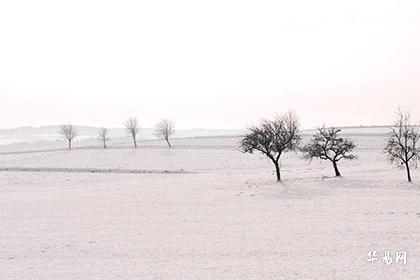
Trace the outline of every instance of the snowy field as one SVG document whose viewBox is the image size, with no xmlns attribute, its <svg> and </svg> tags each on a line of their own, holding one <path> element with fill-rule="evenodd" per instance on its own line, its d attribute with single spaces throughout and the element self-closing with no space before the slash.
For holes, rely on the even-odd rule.
<svg viewBox="0 0 420 280">
<path fill-rule="evenodd" d="M 379 135 L 361 133 L 356 136 L 358 160 L 339 163 L 343 178 L 334 178 L 332 166 L 326 162 L 302 160 L 300 154 L 287 154 L 282 161 L 283 183 L 275 182 L 272 164 L 260 154 L 243 154 L 236 150 L 237 138 L 230 137 L 177 139 L 173 141 L 174 149 L 167 149 L 161 141 L 142 142 L 137 150 L 131 149 L 128 139 L 112 144 L 109 150 L 100 149 L 97 143 L 87 140 L 76 143 L 73 151 L 64 150 L 66 143 L 59 141 L 14 144 L 0 147 L 0 279 L 212 279 L 277 279 L 420 279 L 420 170 L 413 170 L 413 184 L 406 183 L 404 170 L 395 169 L 386 162 L 381 152 L 383 138 Z M 390 251 L 393 262 L 389 265 L 378 259 L 373 264 L 368 261 L 368 251 L 376 251 L 378 258 L 382 258 L 385 251 Z M 395 252 L 407 251 L 407 263 L 396 263 Z"/>
</svg>

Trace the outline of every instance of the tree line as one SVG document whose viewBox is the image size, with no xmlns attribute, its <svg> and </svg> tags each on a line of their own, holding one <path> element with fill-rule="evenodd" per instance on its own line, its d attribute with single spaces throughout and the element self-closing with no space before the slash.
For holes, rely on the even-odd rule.
<svg viewBox="0 0 420 280">
<path fill-rule="evenodd" d="M 171 149 L 170 137 L 175 133 L 175 127 L 174 122 L 168 119 L 163 119 L 155 125 L 154 132 L 155 136 L 163 139 Z M 138 148 L 137 138 L 140 131 L 140 124 L 137 118 L 131 117 L 124 122 L 124 126 L 128 134 L 131 138 L 133 142 L 134 148 Z M 62 137 L 67 141 L 69 150 L 73 149 L 72 148 L 72 143 L 74 139 L 78 136 L 78 132 L 75 126 L 71 124 L 66 124 L 61 126 L 59 132 Z M 107 143 L 110 140 L 109 135 L 109 129 L 105 127 L 99 128 L 97 140 L 102 144 L 104 149 L 108 148 Z"/>
<path fill-rule="evenodd" d="M 277 181 L 282 181 L 280 165 L 281 156 L 288 152 L 302 152 L 304 158 L 310 161 L 315 158 L 328 161 L 332 164 L 336 176 L 342 176 L 337 165 L 342 160 L 354 160 L 358 158 L 353 152 L 356 146 L 352 139 L 341 137 L 341 128 L 323 126 L 318 128 L 306 144 L 302 146 L 302 138 L 300 131 L 298 118 L 296 114 L 290 112 L 280 116 L 277 116 L 270 120 L 262 120 L 259 124 L 247 128 L 247 132 L 240 138 L 239 149 L 244 153 L 251 153 L 257 151 L 265 155 L 274 164 Z M 396 120 L 390 128 L 383 151 L 389 161 L 398 167 L 405 168 L 408 182 L 412 182 L 411 171 L 412 167 L 416 168 L 420 157 L 420 139 L 419 126 L 412 124 L 409 113 L 398 110 Z M 168 119 L 163 119 L 155 125 L 154 134 L 165 141 L 169 148 L 172 147 L 170 139 L 175 132 L 174 122 Z M 131 117 L 124 122 L 124 126 L 133 143 L 134 149 L 138 147 L 137 138 L 140 131 L 140 125 L 137 118 Z M 60 134 L 68 143 L 68 149 L 72 149 L 72 142 L 78 135 L 77 129 L 71 124 L 61 125 Z M 109 129 L 104 127 L 99 129 L 97 139 L 106 150 L 109 139 Z"/>
<path fill-rule="evenodd" d="M 339 160 L 354 160 L 358 157 L 352 153 L 356 146 L 353 140 L 349 138 L 343 138 L 341 135 L 341 128 L 320 126 L 307 144 L 302 145 L 302 138 L 300 134 L 298 118 L 294 113 L 288 113 L 282 116 L 278 116 L 271 120 L 264 120 L 258 125 L 249 127 L 246 134 L 242 136 L 239 146 L 240 150 L 245 153 L 251 153 L 257 151 L 263 154 L 273 162 L 276 174 L 277 182 L 282 180 L 280 169 L 280 160 L 282 155 L 287 152 L 302 152 L 305 159 L 311 160 L 315 158 L 331 162 L 336 176 L 341 176 L 338 166 Z M 412 182 L 411 173 L 411 167 L 416 168 L 420 157 L 420 147 L 419 143 L 420 135 L 418 125 L 412 125 L 409 113 L 398 110 L 397 115 L 397 119 L 391 127 L 391 131 L 386 138 L 386 143 L 383 150 L 389 161 L 399 167 L 405 168 L 408 182 Z"/>
</svg>

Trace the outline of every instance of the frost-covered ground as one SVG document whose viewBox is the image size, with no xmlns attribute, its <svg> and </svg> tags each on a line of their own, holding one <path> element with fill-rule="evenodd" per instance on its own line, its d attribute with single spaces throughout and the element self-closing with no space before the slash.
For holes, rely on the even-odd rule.
<svg viewBox="0 0 420 280">
<path fill-rule="evenodd" d="M 276 183 L 270 162 L 260 155 L 242 154 L 235 149 L 236 138 L 195 138 L 174 140 L 174 149 L 168 149 L 160 142 L 144 142 L 138 150 L 131 149 L 123 142 L 106 150 L 91 146 L 94 142 L 80 141 L 72 151 L 60 150 L 66 144 L 58 142 L 47 143 L 17 144 L 0 147 L 0 170 L 13 168 L 13 171 L 0 171 L 0 279 L 249 279 L 420 279 L 420 171 L 414 171 L 414 184 L 405 183 L 405 173 L 388 165 L 380 151 L 383 138 L 373 135 L 358 135 L 358 161 L 341 163 L 342 178 L 333 178 L 333 169 L 328 163 L 316 161 L 309 163 L 301 159 L 299 154 L 284 157 L 282 164 L 284 183 Z M 367 253 L 374 249 L 380 258 L 386 250 L 392 251 L 394 264 L 386 265 L 381 259 L 370 265 Z M 395 251 L 407 251 L 407 264 L 395 264 Z M 133 171 L 153 171 L 152 174 L 128 174 Z"/>
</svg>

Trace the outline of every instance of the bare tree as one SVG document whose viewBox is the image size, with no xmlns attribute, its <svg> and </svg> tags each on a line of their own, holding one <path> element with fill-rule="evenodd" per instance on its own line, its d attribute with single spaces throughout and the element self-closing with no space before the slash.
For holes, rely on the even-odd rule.
<svg viewBox="0 0 420 280">
<path fill-rule="evenodd" d="M 107 147 L 107 141 L 109 141 L 109 136 L 108 138 L 109 132 L 109 130 L 107 128 L 103 127 L 99 129 L 98 134 L 98 141 L 102 143 L 105 150 Z"/>
<path fill-rule="evenodd" d="M 420 147 L 419 143 L 420 135 L 418 126 L 412 125 L 410 119 L 409 113 L 398 110 L 397 115 L 397 119 L 392 127 L 388 137 L 386 140 L 386 145 L 384 150 L 390 162 L 395 164 L 400 167 L 405 166 L 407 175 L 408 182 L 412 182 L 410 167 L 417 168 L 417 162 L 420 158 Z"/>
<path fill-rule="evenodd" d="M 163 119 L 158 123 L 156 125 L 154 134 L 158 137 L 160 137 L 164 139 L 167 143 L 170 148 L 172 147 L 170 142 L 169 140 L 170 136 L 171 136 L 175 133 L 174 124 L 171 120 L 167 119 Z"/>
<path fill-rule="evenodd" d="M 314 158 L 319 158 L 323 160 L 328 160 L 332 162 L 336 176 L 341 176 L 337 164 L 341 159 L 347 159 L 351 160 L 356 159 L 356 156 L 352 154 L 353 149 L 356 147 L 354 143 L 351 139 L 345 138 L 340 137 L 341 129 L 333 127 L 327 128 L 324 126 L 319 128 L 317 133 L 313 135 L 313 137 L 308 144 L 303 147 L 302 150 L 304 153 L 304 157 L 310 160 Z"/>
<path fill-rule="evenodd" d="M 132 117 L 125 121 L 124 125 L 126 129 L 128 134 L 132 137 L 135 149 L 136 147 L 137 149 L 137 134 L 138 134 L 140 129 L 138 119 L 134 117 Z"/>
<path fill-rule="evenodd" d="M 60 128 L 60 133 L 65 140 L 68 141 L 68 148 L 71 149 L 72 147 L 71 145 L 73 140 L 77 137 L 78 134 L 76 129 L 73 125 L 69 124 L 65 125 L 62 125 Z"/>
<path fill-rule="evenodd" d="M 299 134 L 299 123 L 296 115 L 292 113 L 288 113 L 282 116 L 278 116 L 272 120 L 263 120 L 260 125 L 248 128 L 248 133 L 242 137 L 239 147 L 242 152 L 247 153 L 252 153 L 256 150 L 268 157 L 275 165 L 277 181 L 281 181 L 280 166 L 279 162 L 281 155 L 285 152 L 297 150 L 301 140 L 301 136 Z"/>
</svg>

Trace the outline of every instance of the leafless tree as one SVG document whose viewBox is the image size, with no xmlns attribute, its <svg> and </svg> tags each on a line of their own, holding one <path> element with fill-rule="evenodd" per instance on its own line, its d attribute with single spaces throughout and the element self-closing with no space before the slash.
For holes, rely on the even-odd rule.
<svg viewBox="0 0 420 280">
<path fill-rule="evenodd" d="M 351 139 L 345 138 L 340 137 L 341 129 L 333 127 L 327 128 L 324 126 L 319 128 L 317 133 L 313 135 L 313 137 L 308 144 L 307 144 L 301 149 L 304 153 L 304 157 L 310 160 L 314 158 L 319 158 L 323 160 L 328 160 L 332 162 L 336 176 L 341 176 L 337 164 L 341 159 L 347 159 L 351 160 L 356 159 L 356 156 L 352 154 L 353 149 L 356 147 L 354 143 Z"/>
<path fill-rule="evenodd" d="M 256 150 L 268 157 L 275 165 L 277 181 L 281 181 L 280 166 L 279 162 L 281 155 L 285 152 L 297 150 L 301 141 L 301 137 L 299 134 L 299 123 L 296 115 L 292 113 L 288 113 L 284 115 L 275 117 L 273 120 L 263 120 L 260 125 L 248 128 L 248 132 L 242 137 L 239 147 L 242 152 L 247 153 L 252 153 Z"/>
<path fill-rule="evenodd" d="M 392 127 L 388 137 L 386 140 L 386 144 L 384 151 L 390 162 L 395 164 L 400 167 L 405 167 L 407 175 L 408 182 L 412 182 L 410 167 L 417 168 L 417 163 L 420 158 L 420 147 L 419 143 L 420 135 L 418 126 L 411 124 L 409 113 L 398 110 L 397 115 L 397 119 Z"/>
<path fill-rule="evenodd" d="M 175 133 L 174 124 L 171 120 L 167 119 L 163 119 L 158 123 L 156 125 L 154 134 L 158 137 L 160 137 L 164 139 L 167 143 L 170 148 L 172 147 L 170 142 L 169 140 L 170 136 L 171 136 Z"/>
<path fill-rule="evenodd" d="M 125 121 L 124 125 L 126 129 L 128 134 L 132 137 L 135 149 L 136 147 L 137 149 L 137 134 L 139 133 L 140 129 L 138 119 L 134 117 L 132 117 Z"/>
<path fill-rule="evenodd" d="M 107 128 L 103 127 L 99 129 L 98 134 L 98 141 L 102 143 L 105 150 L 107 147 L 107 141 L 109 141 L 109 136 L 108 138 L 109 132 L 109 130 Z"/>
<path fill-rule="evenodd" d="M 71 149 L 72 147 L 72 141 L 76 138 L 78 134 L 76 129 L 73 125 L 69 124 L 65 125 L 62 125 L 60 128 L 60 133 L 64 139 L 68 142 L 68 148 Z"/>
</svg>

